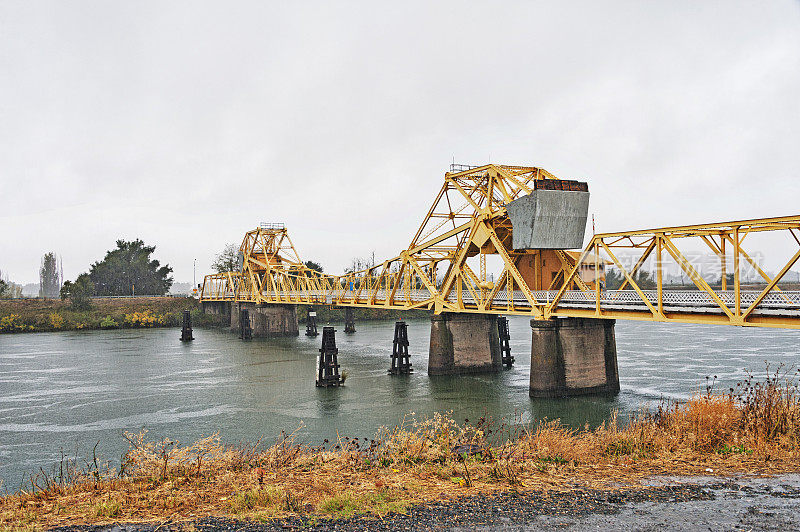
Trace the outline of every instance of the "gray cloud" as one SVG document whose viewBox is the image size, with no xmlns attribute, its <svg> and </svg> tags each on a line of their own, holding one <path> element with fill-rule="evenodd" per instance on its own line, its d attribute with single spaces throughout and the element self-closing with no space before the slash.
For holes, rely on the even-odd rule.
<svg viewBox="0 0 800 532">
<path fill-rule="evenodd" d="M 40 255 L 51 249 L 63 255 L 66 277 L 74 277 L 120 238 L 139 237 L 158 246 L 157 257 L 175 267 L 176 280 L 190 280 L 195 257 L 200 272 L 206 272 L 215 253 L 261 221 L 285 221 L 301 254 L 339 272 L 356 255 L 392 256 L 407 244 L 440 185 L 448 162 L 534 164 L 564 177 L 589 180 L 599 230 L 613 230 L 797 213 L 800 130 L 800 4 L 796 2 L 615 2 L 395 3 L 13 2 L 0 1 L 0 266 L 18 281 L 35 281 Z"/>
</svg>

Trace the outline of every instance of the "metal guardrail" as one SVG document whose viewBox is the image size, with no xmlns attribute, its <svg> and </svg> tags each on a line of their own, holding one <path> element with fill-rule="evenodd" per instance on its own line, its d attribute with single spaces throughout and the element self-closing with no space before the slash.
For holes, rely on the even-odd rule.
<svg viewBox="0 0 800 532">
<path fill-rule="evenodd" d="M 240 248 L 244 257 L 241 270 L 205 276 L 201 301 L 237 300 L 271 304 L 326 303 L 338 305 L 409 310 L 428 307 L 437 313 L 456 312 L 527 315 L 538 320 L 567 317 L 646 320 L 661 322 L 714 323 L 741 326 L 800 328 L 800 292 L 784 278 L 800 258 L 800 215 L 596 234 L 581 252 L 513 247 L 513 221 L 506 208 L 541 185 L 546 188 L 565 183 L 539 167 L 490 164 L 475 168 L 455 166 L 445 175 L 442 187 L 407 249 L 392 258 L 363 269 L 335 276 L 315 273 L 302 263 L 284 229 L 248 231 Z M 767 274 L 758 263 L 757 248 L 765 239 L 781 238 L 784 244 L 777 272 Z M 707 247 L 716 269 L 719 289 L 703 276 L 687 250 Z M 680 271 L 698 290 L 672 290 L 665 284 L 665 273 Z M 601 270 L 613 267 L 624 278 L 620 290 L 604 290 Z M 750 276 L 763 281 L 763 289 L 743 286 Z M 654 272 L 652 277 L 642 275 L 646 269 Z M 487 265 L 487 255 L 497 256 Z"/>
<path fill-rule="evenodd" d="M 155 299 L 164 298 L 189 298 L 194 296 L 190 294 L 183 295 L 179 294 L 150 295 L 146 295 L 131 295 L 109 296 L 91 296 L 91 299 L 130 299 L 151 298 Z"/>
<path fill-rule="evenodd" d="M 167 294 L 163 295 L 133 295 L 111 296 L 90 296 L 90 299 L 96 300 L 109 299 L 130 299 L 153 298 L 192 298 L 197 296 L 190 294 Z M 23 296 L 18 298 L 11 298 L 17 300 L 21 299 L 32 300 L 55 301 L 60 300 L 60 297 L 54 297 L 54 298 L 39 296 Z"/>
<path fill-rule="evenodd" d="M 358 289 L 354 290 L 341 290 L 335 295 L 328 291 L 309 290 L 285 292 L 263 292 L 263 298 L 277 302 L 314 302 L 326 304 L 361 305 L 380 306 L 388 294 L 386 290 L 377 290 L 373 297 L 358 293 Z M 663 295 L 663 304 L 667 310 L 684 311 L 694 310 L 706 314 L 724 314 L 712 297 L 706 292 L 686 290 L 674 291 L 664 290 Z M 757 314 L 766 312 L 772 315 L 796 316 L 800 314 L 800 291 L 785 291 L 770 294 L 761 301 Z M 601 292 L 600 304 L 602 309 L 640 308 L 647 306 L 635 290 L 607 290 Z M 579 290 L 571 290 L 563 293 L 559 305 L 565 308 L 594 309 L 596 304 L 593 291 L 589 293 Z M 406 293 L 396 294 L 396 298 L 411 303 L 418 303 L 431 299 L 430 291 L 426 290 L 411 290 Z M 515 290 L 512 296 L 513 308 L 520 310 L 530 309 L 530 304 L 522 291 Z M 497 312 L 504 312 L 509 303 L 507 292 L 499 292 L 491 301 L 497 308 Z M 549 303 L 557 297 L 558 291 L 534 291 L 533 295 L 539 303 Z M 761 291 L 741 291 L 741 306 L 750 305 L 757 299 Z M 721 291 L 715 291 L 727 306 L 735 306 L 735 295 L 733 290 Z M 645 290 L 643 292 L 651 304 L 658 304 L 658 290 Z M 477 305 L 471 294 L 463 293 L 462 302 L 466 305 Z M 221 300 L 233 300 L 235 295 L 232 291 L 216 295 Z M 452 297 L 445 300 L 454 302 L 456 298 Z"/>
</svg>

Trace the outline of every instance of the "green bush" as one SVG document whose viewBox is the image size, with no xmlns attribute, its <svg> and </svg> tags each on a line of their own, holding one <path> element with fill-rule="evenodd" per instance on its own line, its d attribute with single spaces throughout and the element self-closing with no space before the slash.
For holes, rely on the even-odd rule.
<svg viewBox="0 0 800 532">
<path fill-rule="evenodd" d="M 115 329 L 119 327 L 119 323 L 114 320 L 112 316 L 105 316 L 100 322 L 99 326 L 103 329 Z"/>
</svg>

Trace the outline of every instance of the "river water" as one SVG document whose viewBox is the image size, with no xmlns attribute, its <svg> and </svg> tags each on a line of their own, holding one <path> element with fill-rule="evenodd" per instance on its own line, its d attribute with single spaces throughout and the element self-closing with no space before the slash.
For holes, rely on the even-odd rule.
<svg viewBox="0 0 800 532">
<path fill-rule="evenodd" d="M 168 438 L 187 443 L 216 432 L 228 443 L 273 441 L 282 432 L 296 432 L 301 441 L 316 445 L 337 436 L 370 437 L 382 426 L 394 426 L 412 412 L 419 418 L 450 410 L 457 419 L 475 419 L 487 414 L 498 420 L 528 423 L 544 418 L 559 418 L 575 426 L 601 423 L 616 409 L 624 416 L 666 398 L 680 401 L 705 388 L 706 376 L 717 376 L 717 386 L 726 389 L 746 376 L 746 368 L 763 375 L 766 360 L 774 369 L 780 364 L 800 366 L 800 331 L 628 322 L 616 322 L 621 393 L 615 397 L 587 397 L 558 400 L 533 400 L 527 396 L 531 328 L 524 317 L 509 318 L 514 367 L 493 375 L 429 378 L 426 369 L 430 322 L 426 320 L 409 321 L 410 350 L 415 371 L 411 376 L 387 376 L 394 322 L 358 322 L 356 334 L 337 333 L 340 366 L 349 374 L 345 386 L 337 390 L 315 388 L 315 364 L 322 336 L 243 341 L 227 331 L 195 329 L 195 342 L 181 343 L 177 329 L 127 330 L 0 335 L 0 482 L 5 490 L 15 491 L 40 467 L 49 472 L 62 455 L 86 461 L 97 443 L 97 458 L 117 464 L 127 445 L 122 432 L 147 429 L 152 439 Z"/>
</svg>

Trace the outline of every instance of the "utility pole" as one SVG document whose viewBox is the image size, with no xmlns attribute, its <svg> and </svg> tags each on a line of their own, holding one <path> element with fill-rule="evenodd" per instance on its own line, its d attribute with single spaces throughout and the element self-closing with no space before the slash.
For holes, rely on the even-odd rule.
<svg viewBox="0 0 800 532">
<path fill-rule="evenodd" d="M 194 259 L 193 274 L 193 288 L 194 290 L 197 286 L 196 279 L 196 258 Z"/>
</svg>

